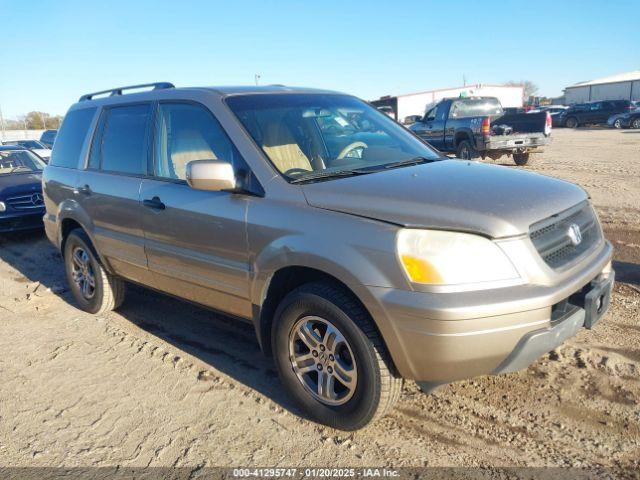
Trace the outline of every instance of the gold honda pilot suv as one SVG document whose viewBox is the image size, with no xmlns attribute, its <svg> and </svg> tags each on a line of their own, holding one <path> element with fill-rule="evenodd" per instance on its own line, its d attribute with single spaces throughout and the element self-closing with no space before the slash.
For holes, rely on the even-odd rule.
<svg viewBox="0 0 640 480">
<path fill-rule="evenodd" d="M 415 380 L 426 393 L 443 384 L 473 376 L 519 371 L 584 328 L 592 329 L 608 309 L 614 275 L 611 266 L 612 251 L 584 189 L 567 182 L 517 169 L 447 158 L 381 112 L 355 97 L 334 92 L 279 86 L 260 87 L 176 88 L 167 82 L 112 90 L 84 95 L 71 107 L 58 134 L 50 163 L 43 172 L 46 234 L 62 251 L 70 288 L 79 307 L 96 315 L 118 307 L 124 300 L 126 283 L 137 283 L 206 306 L 254 325 L 260 348 L 273 357 L 284 388 L 315 420 L 346 431 L 361 428 L 388 412 L 399 399 L 404 378 Z"/>
</svg>

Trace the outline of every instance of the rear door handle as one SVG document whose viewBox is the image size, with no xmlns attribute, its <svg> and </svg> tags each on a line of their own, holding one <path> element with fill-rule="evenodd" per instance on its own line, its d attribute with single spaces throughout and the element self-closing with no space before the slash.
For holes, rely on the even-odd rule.
<svg viewBox="0 0 640 480">
<path fill-rule="evenodd" d="M 88 195 L 86 196 L 91 195 L 92 191 L 89 185 L 87 184 L 83 185 L 83 186 L 76 188 L 75 193 L 79 194 Z"/>
<path fill-rule="evenodd" d="M 166 207 L 164 203 L 162 202 L 158 196 L 155 196 L 151 199 L 147 199 L 143 200 L 143 205 L 146 207 L 157 210 L 164 210 Z"/>
</svg>

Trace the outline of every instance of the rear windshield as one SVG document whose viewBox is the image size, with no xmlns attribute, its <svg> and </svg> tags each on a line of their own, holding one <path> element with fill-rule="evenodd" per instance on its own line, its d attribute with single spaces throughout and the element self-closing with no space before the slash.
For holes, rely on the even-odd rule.
<svg viewBox="0 0 640 480">
<path fill-rule="evenodd" d="M 504 113 L 501 105 L 497 98 L 481 98 L 477 99 L 466 99 L 454 101 L 451 107 L 449 117 L 452 118 L 462 118 L 484 116 L 498 116 Z"/>
</svg>

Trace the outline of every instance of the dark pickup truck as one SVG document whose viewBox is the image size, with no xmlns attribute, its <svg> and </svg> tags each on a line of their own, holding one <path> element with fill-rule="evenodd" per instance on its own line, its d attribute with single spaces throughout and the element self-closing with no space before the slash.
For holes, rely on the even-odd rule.
<svg viewBox="0 0 640 480">
<path fill-rule="evenodd" d="M 517 165 L 524 165 L 528 162 L 530 153 L 541 152 L 541 147 L 550 143 L 551 125 L 551 118 L 547 112 L 529 114 L 521 113 L 505 114 L 497 98 L 489 97 L 471 97 L 467 98 L 445 98 L 428 110 L 424 117 L 408 127 L 413 132 L 439 150 L 448 153 L 455 153 L 457 157 L 462 159 L 487 158 L 497 159 L 505 155 L 511 155 Z"/>
</svg>

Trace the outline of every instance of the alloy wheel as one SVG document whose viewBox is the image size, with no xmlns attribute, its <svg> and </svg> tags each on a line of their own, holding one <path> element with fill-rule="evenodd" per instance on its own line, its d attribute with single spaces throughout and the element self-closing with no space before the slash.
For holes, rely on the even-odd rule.
<svg viewBox="0 0 640 480">
<path fill-rule="evenodd" d="M 314 398 L 327 405 L 335 406 L 342 405 L 349 401 L 355 392 L 358 378 L 356 361 L 351 347 L 342 333 L 328 320 L 315 316 L 307 316 L 298 320 L 293 327 L 289 336 L 289 356 L 293 371 L 303 386 Z"/>
<path fill-rule="evenodd" d="M 94 297 L 96 285 L 95 280 L 95 276 L 88 253 L 81 247 L 77 247 L 73 249 L 71 260 L 72 279 L 84 298 L 90 300 Z"/>
</svg>

